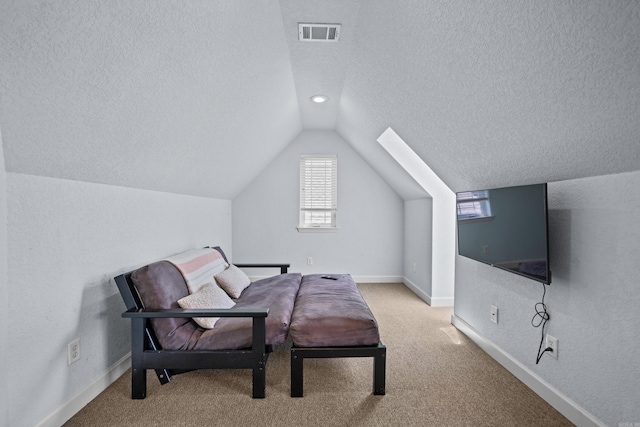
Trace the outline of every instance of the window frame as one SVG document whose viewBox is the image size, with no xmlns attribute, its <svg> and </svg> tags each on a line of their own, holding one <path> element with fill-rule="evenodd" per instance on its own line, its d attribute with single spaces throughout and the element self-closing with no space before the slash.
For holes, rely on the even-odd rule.
<svg viewBox="0 0 640 427">
<path fill-rule="evenodd" d="M 328 232 L 337 231 L 337 180 L 338 158 L 337 154 L 300 154 L 299 206 L 298 231 L 303 232 Z"/>
<path fill-rule="evenodd" d="M 474 191 L 461 192 L 456 194 L 456 211 L 458 222 L 472 222 L 491 221 L 494 217 L 491 211 L 491 207 L 490 194 L 489 190 L 478 190 Z M 467 213 L 461 213 L 464 209 Z"/>
</svg>

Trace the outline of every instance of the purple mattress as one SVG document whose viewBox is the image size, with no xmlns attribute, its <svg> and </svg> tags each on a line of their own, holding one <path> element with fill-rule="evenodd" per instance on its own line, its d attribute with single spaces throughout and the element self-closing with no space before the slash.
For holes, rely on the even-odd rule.
<svg viewBox="0 0 640 427">
<path fill-rule="evenodd" d="M 254 282 L 247 288 L 243 292 L 236 301 L 234 308 L 256 308 L 269 307 L 269 313 L 266 319 L 266 345 L 282 345 L 286 340 L 295 300 L 301 280 L 301 273 L 289 273 L 274 276 Z M 247 348 L 251 346 L 252 330 L 252 318 L 220 318 L 213 329 L 204 330 L 195 347 L 196 350 L 209 349 L 234 349 Z"/>
<path fill-rule="evenodd" d="M 296 347 L 313 347 L 354 346 L 377 345 L 380 339 L 377 323 L 375 319 L 352 278 L 349 274 L 339 274 L 327 275 L 339 279 L 335 280 L 323 278 L 320 274 L 303 276 L 294 307 L 289 333 Z"/>
</svg>

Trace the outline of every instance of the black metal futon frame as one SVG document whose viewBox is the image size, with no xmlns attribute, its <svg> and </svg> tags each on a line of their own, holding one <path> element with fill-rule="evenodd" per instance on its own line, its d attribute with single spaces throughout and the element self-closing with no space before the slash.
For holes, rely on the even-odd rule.
<svg viewBox="0 0 640 427">
<path fill-rule="evenodd" d="M 253 398 L 264 398 L 266 385 L 266 362 L 273 348 L 265 344 L 266 331 L 265 322 L 269 308 L 243 309 L 184 309 L 146 310 L 131 280 L 131 271 L 114 278 L 128 310 L 121 315 L 131 320 L 132 399 L 142 399 L 146 398 L 146 369 L 154 369 L 161 384 L 169 383 L 172 375 L 199 369 L 252 369 L 253 386 L 252 393 Z M 205 317 L 252 317 L 252 341 L 251 348 L 236 350 L 166 350 L 162 349 L 149 323 L 151 318 L 179 318 Z M 290 264 L 234 264 L 242 268 L 280 268 L 281 274 L 287 273 Z"/>
</svg>

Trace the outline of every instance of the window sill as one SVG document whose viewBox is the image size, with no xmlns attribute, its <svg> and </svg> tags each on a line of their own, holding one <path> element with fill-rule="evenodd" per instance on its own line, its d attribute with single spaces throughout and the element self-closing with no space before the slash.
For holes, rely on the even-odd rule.
<svg viewBox="0 0 640 427">
<path fill-rule="evenodd" d="M 338 231 L 338 227 L 297 227 L 295 228 L 299 231 L 297 232 L 308 233 L 333 233 Z"/>
<path fill-rule="evenodd" d="M 468 223 L 487 222 L 492 221 L 496 217 L 494 216 L 484 216 L 486 217 L 469 218 L 465 219 L 461 219 L 458 221 L 462 224 Z"/>
</svg>

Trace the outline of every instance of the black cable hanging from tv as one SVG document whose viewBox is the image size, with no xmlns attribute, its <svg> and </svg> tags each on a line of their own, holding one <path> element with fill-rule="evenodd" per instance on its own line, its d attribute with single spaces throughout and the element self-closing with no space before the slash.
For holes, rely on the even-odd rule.
<svg viewBox="0 0 640 427">
<path fill-rule="evenodd" d="M 544 302 L 546 294 L 546 284 L 542 283 L 543 289 L 543 294 L 541 302 L 536 303 L 534 307 L 536 311 L 531 321 L 532 326 L 537 328 L 542 326 L 541 339 L 538 350 L 536 360 L 536 364 L 538 364 L 543 354 L 548 351 L 552 351 L 554 349 L 547 347 L 543 350 L 543 346 L 545 338 L 545 331 L 546 325 L 550 318 L 545 302 Z"/>
</svg>

